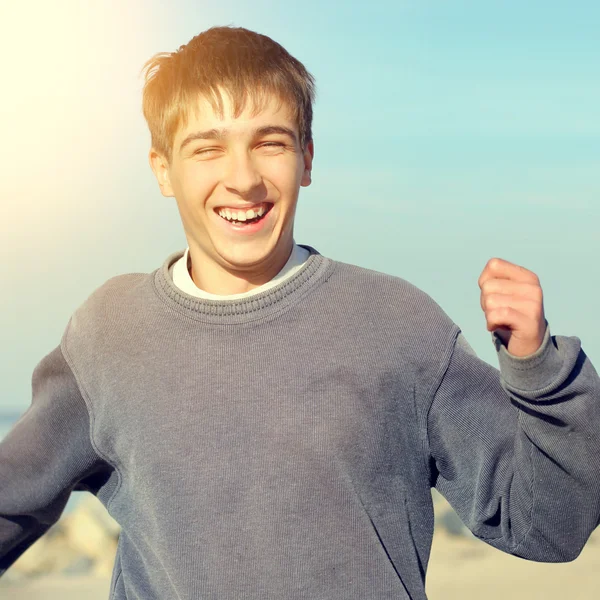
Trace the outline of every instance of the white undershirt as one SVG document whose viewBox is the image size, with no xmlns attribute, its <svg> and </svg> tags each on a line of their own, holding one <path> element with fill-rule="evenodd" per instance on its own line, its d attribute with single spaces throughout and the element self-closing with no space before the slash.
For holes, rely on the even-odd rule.
<svg viewBox="0 0 600 600">
<path fill-rule="evenodd" d="M 212 294 L 198 288 L 191 277 L 187 267 L 188 261 L 189 247 L 185 250 L 184 254 L 175 264 L 173 268 L 173 282 L 178 288 L 187 294 L 204 299 L 221 300 L 234 300 L 255 295 L 273 287 L 279 284 L 293 275 L 301 268 L 310 254 L 308 250 L 294 243 L 293 249 L 287 262 L 278 274 L 272 279 L 264 284 L 249 291 L 242 293 L 227 295 Z"/>
</svg>

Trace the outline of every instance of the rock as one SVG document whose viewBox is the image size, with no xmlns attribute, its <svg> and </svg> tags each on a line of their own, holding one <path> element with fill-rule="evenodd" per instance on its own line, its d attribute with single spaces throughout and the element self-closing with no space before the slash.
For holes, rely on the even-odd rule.
<svg viewBox="0 0 600 600">
<path fill-rule="evenodd" d="M 88 494 L 71 513 L 65 515 L 43 536 L 21 555 L 9 569 L 12 579 L 59 573 L 72 575 L 89 574 L 109 576 L 112 572 L 120 528 L 96 497 Z"/>
<path fill-rule="evenodd" d="M 62 574 L 67 575 L 81 575 L 90 573 L 93 569 L 94 563 L 90 558 L 82 555 L 80 555 L 74 560 L 69 564 L 67 568 L 62 570 Z"/>
<path fill-rule="evenodd" d="M 89 504 L 83 504 L 74 511 L 74 512 L 63 519 L 62 527 L 68 541 L 69 546 L 77 551 L 81 554 L 93 560 L 98 560 L 108 551 L 110 552 L 113 548 L 114 536 L 106 525 L 103 520 L 98 518 L 94 509 L 90 509 Z"/>
<path fill-rule="evenodd" d="M 440 514 L 436 521 L 436 527 L 440 527 L 450 535 L 468 537 L 474 537 L 471 532 L 464 524 L 453 510 L 446 510 Z"/>
<path fill-rule="evenodd" d="M 467 538 L 473 538 L 475 537 L 469 529 L 464 524 L 450 505 L 437 490 L 432 489 L 432 498 L 434 506 L 435 524 L 436 532 L 440 529 L 453 536 L 459 536 Z"/>
</svg>

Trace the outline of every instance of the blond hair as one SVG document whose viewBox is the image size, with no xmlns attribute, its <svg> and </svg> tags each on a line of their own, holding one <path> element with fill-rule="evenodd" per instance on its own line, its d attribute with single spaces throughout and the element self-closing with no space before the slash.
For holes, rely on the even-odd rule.
<svg viewBox="0 0 600 600">
<path fill-rule="evenodd" d="M 250 99 L 255 112 L 259 112 L 273 95 L 291 109 L 297 124 L 302 149 L 312 140 L 312 107 L 315 95 L 315 80 L 301 62 L 294 58 L 279 44 L 267 36 L 243 28 L 225 27 L 213 27 L 201 33 L 173 53 L 158 53 L 144 64 L 143 112 L 151 134 L 151 142 L 154 149 L 171 161 L 174 138 L 179 127 L 185 127 L 191 112 L 197 110 L 199 97 L 204 97 L 211 105 L 216 114 L 223 118 L 223 104 L 220 88 L 231 96 L 235 118 L 239 116 Z"/>
</svg>

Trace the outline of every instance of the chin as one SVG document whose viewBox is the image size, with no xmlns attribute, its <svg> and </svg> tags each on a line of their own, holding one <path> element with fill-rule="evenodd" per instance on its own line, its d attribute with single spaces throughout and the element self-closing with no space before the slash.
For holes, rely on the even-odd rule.
<svg viewBox="0 0 600 600">
<path fill-rule="evenodd" d="M 223 260 L 232 267 L 241 269 L 250 268 L 255 265 L 263 263 L 276 252 L 276 248 L 271 248 L 270 246 L 254 247 L 250 246 L 248 247 L 242 247 L 233 252 L 232 251 L 219 253 Z"/>
</svg>

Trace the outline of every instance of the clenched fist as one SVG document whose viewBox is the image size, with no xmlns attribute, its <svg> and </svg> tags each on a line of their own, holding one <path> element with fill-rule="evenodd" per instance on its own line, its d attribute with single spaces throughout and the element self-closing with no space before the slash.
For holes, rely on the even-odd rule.
<svg viewBox="0 0 600 600">
<path fill-rule="evenodd" d="M 546 329 L 546 323 L 543 304 L 543 292 L 536 274 L 522 267 L 498 258 L 492 258 L 487 263 L 479 278 L 478 283 L 481 290 L 481 306 L 485 314 L 488 331 L 495 331 L 505 344 L 510 354 L 519 357 L 531 355 L 540 348 Z"/>
</svg>

